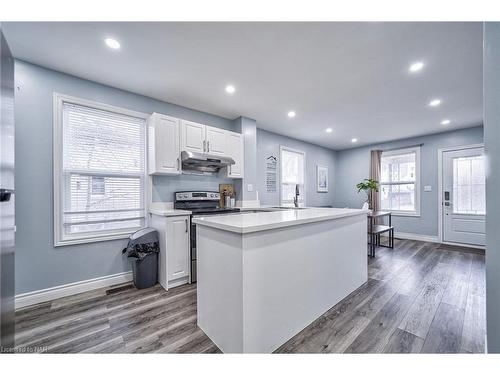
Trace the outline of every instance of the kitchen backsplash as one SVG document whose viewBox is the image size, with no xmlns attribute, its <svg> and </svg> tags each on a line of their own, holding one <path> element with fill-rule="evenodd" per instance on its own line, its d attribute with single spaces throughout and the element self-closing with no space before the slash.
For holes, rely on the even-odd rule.
<svg viewBox="0 0 500 375">
<path fill-rule="evenodd" d="M 172 202 L 174 199 L 174 193 L 177 191 L 204 190 L 213 191 L 219 191 L 219 184 L 223 183 L 234 184 L 236 180 L 225 177 L 225 170 L 221 170 L 218 174 L 202 176 L 185 174 L 176 176 L 153 176 L 152 202 Z M 237 200 L 239 196 L 239 191 L 235 191 Z"/>
</svg>

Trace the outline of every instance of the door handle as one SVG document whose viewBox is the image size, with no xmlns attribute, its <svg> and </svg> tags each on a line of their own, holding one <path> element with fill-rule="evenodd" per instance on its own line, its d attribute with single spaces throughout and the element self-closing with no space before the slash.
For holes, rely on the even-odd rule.
<svg viewBox="0 0 500 375">
<path fill-rule="evenodd" d="M 10 201 L 11 195 L 14 194 L 14 190 L 10 189 L 2 189 L 4 188 L 0 189 L 0 201 L 2 202 L 6 202 Z"/>
<path fill-rule="evenodd" d="M 177 162 L 178 168 L 176 169 L 180 170 L 181 169 L 180 158 L 177 158 Z"/>
<path fill-rule="evenodd" d="M 185 232 L 188 233 L 188 219 L 185 219 Z"/>
</svg>

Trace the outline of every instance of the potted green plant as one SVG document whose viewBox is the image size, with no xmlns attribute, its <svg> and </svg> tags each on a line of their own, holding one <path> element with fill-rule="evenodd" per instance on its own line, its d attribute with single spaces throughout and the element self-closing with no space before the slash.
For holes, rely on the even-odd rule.
<svg viewBox="0 0 500 375">
<path fill-rule="evenodd" d="M 358 188 L 358 192 L 359 194 L 362 190 L 366 193 L 367 197 L 365 201 L 367 204 L 368 202 L 369 209 L 372 209 L 372 205 L 370 199 L 370 194 L 372 191 L 377 192 L 379 191 L 378 183 L 376 180 L 370 179 L 364 179 L 364 180 L 356 185 L 357 190 Z"/>
</svg>

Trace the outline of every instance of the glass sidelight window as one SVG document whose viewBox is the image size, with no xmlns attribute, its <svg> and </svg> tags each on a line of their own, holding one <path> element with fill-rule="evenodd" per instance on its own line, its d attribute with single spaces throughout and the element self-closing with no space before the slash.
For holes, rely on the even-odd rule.
<svg viewBox="0 0 500 375">
<path fill-rule="evenodd" d="M 460 214 L 468 214 L 485 215 L 485 175 L 484 156 L 476 156 L 453 158 L 453 213 Z"/>
</svg>

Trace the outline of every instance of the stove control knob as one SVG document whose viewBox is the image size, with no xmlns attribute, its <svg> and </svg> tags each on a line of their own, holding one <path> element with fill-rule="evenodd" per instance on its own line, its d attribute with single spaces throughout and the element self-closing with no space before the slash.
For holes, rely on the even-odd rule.
<svg viewBox="0 0 500 375">
<path fill-rule="evenodd" d="M 189 197 L 187 196 L 189 195 L 185 194 L 184 193 L 183 198 L 187 199 Z"/>
<path fill-rule="evenodd" d="M 210 197 L 213 198 L 214 196 L 214 194 L 210 194 Z"/>
</svg>

